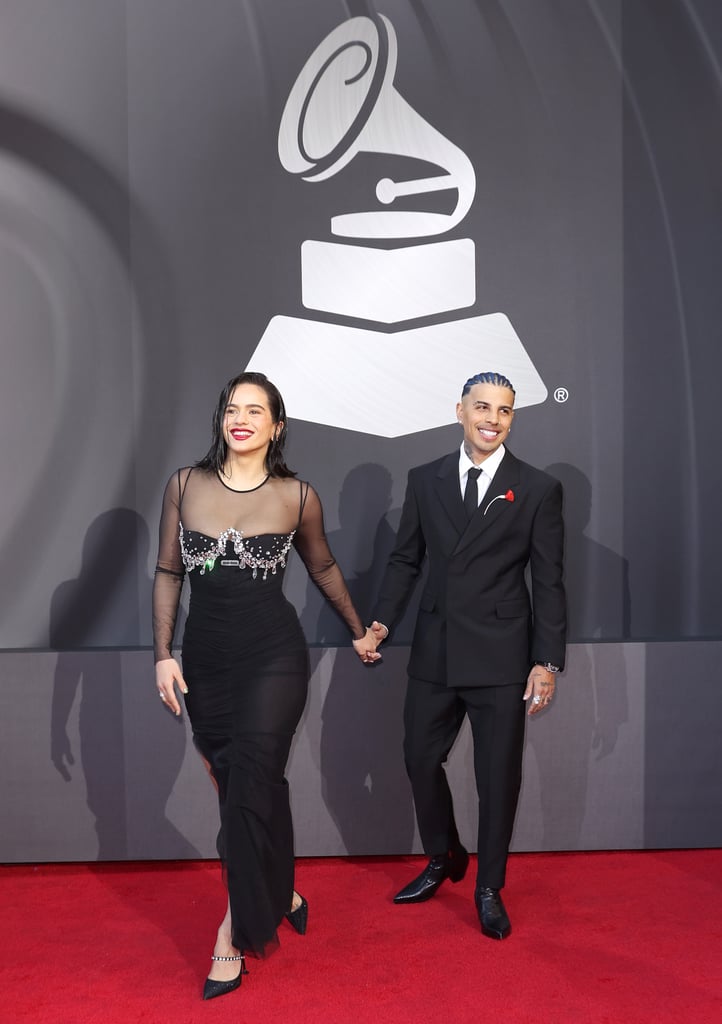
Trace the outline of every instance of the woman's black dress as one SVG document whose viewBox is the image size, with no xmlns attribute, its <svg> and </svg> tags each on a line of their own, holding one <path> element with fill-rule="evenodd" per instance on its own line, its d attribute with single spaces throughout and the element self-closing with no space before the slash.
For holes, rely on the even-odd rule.
<svg viewBox="0 0 722 1024">
<path fill-rule="evenodd" d="M 225 866 L 235 947 L 249 954 L 263 955 L 276 942 L 276 928 L 291 905 L 294 878 L 293 837 L 288 785 L 284 775 L 291 742 L 306 701 L 309 667 L 306 643 L 295 611 L 282 592 L 283 571 L 292 544 L 299 552 L 312 578 L 345 620 L 355 638 L 365 633 L 325 539 L 321 506 L 315 491 L 306 483 L 291 479 L 268 479 L 255 490 L 240 492 L 228 488 L 215 474 L 197 469 L 179 470 L 168 483 L 164 498 L 153 605 L 156 660 L 171 657 L 172 640 L 184 570 L 189 574 L 191 589 L 190 607 L 183 640 L 183 671 L 189 690 L 185 700 L 197 748 L 209 764 L 218 789 L 221 824 L 217 848 Z"/>
</svg>

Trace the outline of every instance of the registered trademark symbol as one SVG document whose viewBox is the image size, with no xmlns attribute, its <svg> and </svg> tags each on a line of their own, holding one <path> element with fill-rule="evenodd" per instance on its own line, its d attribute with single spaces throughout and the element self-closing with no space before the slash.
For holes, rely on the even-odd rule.
<svg viewBox="0 0 722 1024">
<path fill-rule="evenodd" d="M 563 403 L 567 401 L 569 397 L 569 391 L 564 387 L 557 387 L 554 392 L 553 396 L 555 401 L 559 403 Z"/>
</svg>

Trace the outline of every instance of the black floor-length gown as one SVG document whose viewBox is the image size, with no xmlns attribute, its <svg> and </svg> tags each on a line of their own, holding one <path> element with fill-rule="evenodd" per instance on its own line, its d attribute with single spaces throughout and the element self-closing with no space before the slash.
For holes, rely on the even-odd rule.
<svg viewBox="0 0 722 1024">
<path fill-rule="evenodd" d="M 185 699 L 197 748 L 209 764 L 217 785 L 221 822 L 217 848 L 225 866 L 232 921 L 233 943 L 241 951 L 261 956 L 276 942 L 276 928 L 291 905 L 294 882 L 293 836 L 288 787 L 284 774 L 291 742 L 306 701 L 309 669 L 307 646 L 294 609 L 282 592 L 283 574 L 291 545 L 297 549 L 312 577 L 358 639 L 365 631 L 325 539 L 322 509 L 316 492 L 306 483 L 290 478 L 269 478 L 253 491 L 233 491 L 213 472 L 185 468 L 171 476 L 164 497 L 153 599 L 155 661 L 171 657 L 172 641 L 184 572 L 190 574 L 191 600 L 182 646 L 183 672 L 189 691 Z"/>
</svg>

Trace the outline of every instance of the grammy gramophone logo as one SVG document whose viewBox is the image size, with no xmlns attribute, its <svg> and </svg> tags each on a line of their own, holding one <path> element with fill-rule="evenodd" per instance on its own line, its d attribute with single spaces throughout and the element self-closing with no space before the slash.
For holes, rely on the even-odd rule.
<svg viewBox="0 0 722 1024">
<path fill-rule="evenodd" d="M 396 90 L 397 40 L 391 21 L 382 15 L 351 18 L 330 33 L 310 56 L 290 92 L 280 123 L 277 152 L 284 169 L 308 182 L 322 183 L 343 169 L 361 152 L 419 159 L 440 169 L 440 174 L 403 181 L 385 177 L 375 184 L 376 209 L 341 213 L 331 218 L 329 239 L 305 239 L 301 245 L 301 296 L 310 318 L 273 316 L 247 367 L 264 371 L 279 385 L 292 417 L 393 438 L 453 422 L 453 398 L 468 375 L 489 368 L 504 373 L 515 383 L 517 407 L 542 402 L 548 392 L 507 317 L 502 313 L 457 317 L 476 302 L 475 244 L 471 238 L 443 238 L 463 221 L 474 199 L 476 180 L 473 166 L 465 153 L 419 115 Z M 403 208 L 405 197 L 451 190 L 457 194 L 452 212 L 427 212 Z M 456 317 L 438 323 L 440 315 L 454 313 Z"/>
</svg>

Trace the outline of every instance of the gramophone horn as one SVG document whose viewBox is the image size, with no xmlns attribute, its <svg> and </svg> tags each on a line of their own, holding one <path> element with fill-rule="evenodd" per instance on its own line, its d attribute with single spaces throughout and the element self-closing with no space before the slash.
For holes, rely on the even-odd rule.
<svg viewBox="0 0 722 1024">
<path fill-rule="evenodd" d="M 382 178 L 375 191 L 380 202 L 389 205 L 401 196 L 456 188 L 458 202 L 451 214 L 380 210 L 345 214 L 332 218 L 332 233 L 347 237 L 372 238 L 418 237 L 446 232 L 460 222 L 468 211 L 475 193 L 475 171 L 466 155 L 411 108 L 393 86 L 397 57 L 397 43 L 393 25 L 382 14 L 376 18 L 354 17 L 331 32 L 315 50 L 300 73 L 290 93 L 282 116 L 278 141 L 279 157 L 285 169 L 310 181 L 326 180 L 347 165 L 359 151 L 389 153 L 423 160 L 445 169 L 443 175 L 399 182 Z"/>
</svg>

